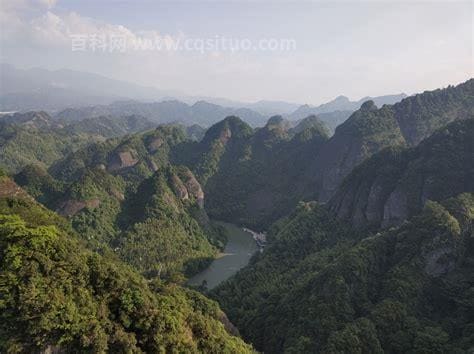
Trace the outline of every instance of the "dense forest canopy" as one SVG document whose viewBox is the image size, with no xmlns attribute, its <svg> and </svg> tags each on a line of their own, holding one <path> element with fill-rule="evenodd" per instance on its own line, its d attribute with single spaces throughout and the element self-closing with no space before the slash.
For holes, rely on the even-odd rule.
<svg viewBox="0 0 474 354">
<path fill-rule="evenodd" d="M 1 298 L 0 351 L 5 352 L 35 352 L 41 350 L 73 352 L 171 352 L 251 352 L 251 348 L 227 332 L 225 316 L 216 303 L 193 291 L 171 284 L 164 283 L 157 278 L 151 283 L 112 256 L 100 255 L 87 249 L 67 221 L 33 202 L 30 197 L 6 177 L 0 177 L 0 234 Z"/>
<path fill-rule="evenodd" d="M 275 115 L 258 129 L 231 115 L 206 129 L 196 125 L 165 124 L 157 126 L 139 114 L 81 116 L 81 110 L 64 111 L 58 119 L 45 112 L 17 113 L 0 117 L 0 352 L 164 352 L 247 353 L 256 349 L 266 353 L 464 353 L 474 349 L 474 227 L 474 79 L 459 85 L 421 93 L 379 108 L 369 99 L 332 133 L 320 115 L 310 115 L 295 122 Z M 261 248 L 241 270 L 212 291 L 186 285 L 189 278 L 207 268 L 216 258 L 229 256 L 226 231 L 216 219 L 267 233 L 252 233 Z M 201 102 L 195 106 L 203 112 L 214 108 Z"/>
</svg>

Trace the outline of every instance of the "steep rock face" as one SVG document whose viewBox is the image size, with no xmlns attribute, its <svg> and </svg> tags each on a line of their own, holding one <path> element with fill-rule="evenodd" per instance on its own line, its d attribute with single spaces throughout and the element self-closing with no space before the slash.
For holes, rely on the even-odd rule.
<svg viewBox="0 0 474 354">
<path fill-rule="evenodd" d="M 182 200 L 186 200 L 189 199 L 189 195 L 187 190 L 184 184 L 181 180 L 176 174 L 172 174 L 170 178 L 173 190 L 177 197 Z"/>
<path fill-rule="evenodd" d="M 170 176 L 171 185 L 176 196 L 182 200 L 187 200 L 191 198 L 195 200 L 200 209 L 204 209 L 204 193 L 201 186 L 197 180 L 192 172 L 186 167 L 181 166 L 176 168 L 176 172 L 172 172 Z"/>
<path fill-rule="evenodd" d="M 398 145 L 416 146 L 420 142 L 432 134 L 436 130 L 450 122 L 470 118 L 474 113 L 474 78 L 460 85 L 423 93 L 403 99 L 402 101 L 391 106 L 385 105 L 378 110 L 372 101 L 368 101 L 345 122 L 337 128 L 335 134 L 323 148 L 315 160 L 314 169 L 319 175 L 319 183 L 316 187 L 319 192 L 319 201 L 328 201 L 334 194 L 337 188 L 354 167 L 370 156 L 386 147 Z"/>
<path fill-rule="evenodd" d="M 67 200 L 61 203 L 58 209 L 57 208 L 57 213 L 61 215 L 66 217 L 70 217 L 75 215 L 85 208 L 97 208 L 100 204 L 100 200 L 96 198 L 96 199 L 87 200 L 83 201 L 77 200 Z"/>
<path fill-rule="evenodd" d="M 163 145 L 164 141 L 161 137 L 158 137 L 151 139 L 147 146 L 149 152 L 152 153 L 156 152 L 159 148 Z"/>
<path fill-rule="evenodd" d="M 315 165 L 321 175 L 320 184 L 319 200 L 326 201 L 331 197 L 345 176 L 349 174 L 352 169 L 366 158 L 388 146 L 404 144 L 404 139 L 393 115 L 393 111 L 387 106 L 379 110 L 377 109 L 372 101 L 368 101 L 344 123 L 338 127 L 334 136 L 324 145 L 316 158 Z"/>
<path fill-rule="evenodd" d="M 219 139 L 220 143 L 224 145 L 227 144 L 227 143 L 232 136 L 232 131 L 227 127 L 224 129 L 223 129 L 219 137 Z"/>
<path fill-rule="evenodd" d="M 339 219 L 349 220 L 355 227 L 378 226 L 386 227 L 400 224 L 409 217 L 418 212 L 428 200 L 442 200 L 465 191 L 474 192 L 474 118 L 452 123 L 438 131 L 415 148 L 407 148 L 399 147 L 389 148 L 376 154 L 353 170 L 344 181 L 333 198 L 327 204 Z"/>
<path fill-rule="evenodd" d="M 387 227 L 393 225 L 401 224 L 405 220 L 409 217 L 408 212 L 409 208 L 407 195 L 402 191 L 402 187 L 397 187 L 389 196 L 385 203 L 381 197 L 381 202 L 383 213 L 381 227 Z M 378 215 L 377 218 L 372 218 L 368 217 L 364 220 L 362 220 L 356 223 L 356 226 L 360 226 L 363 225 L 365 220 L 370 223 L 374 222 L 376 223 L 380 223 L 380 215 Z"/>
<path fill-rule="evenodd" d="M 188 193 L 196 199 L 198 205 L 201 209 L 204 208 L 204 193 L 201 186 L 195 177 L 190 170 L 186 168 L 182 173 L 183 178 L 185 186 L 187 189 Z"/>
<path fill-rule="evenodd" d="M 125 151 L 119 152 L 114 153 L 111 157 L 110 162 L 108 166 L 108 170 L 111 171 L 117 171 L 125 168 L 135 166 L 139 161 L 140 160 L 136 157 L 137 155 L 136 151 L 132 150 L 129 151 Z"/>
<path fill-rule="evenodd" d="M 407 98 L 397 104 L 393 105 L 394 114 L 397 120 L 403 135 L 409 146 L 415 146 L 424 139 L 431 135 L 434 131 L 455 120 L 467 119 L 473 116 L 474 112 L 474 79 L 471 79 L 457 86 L 450 86 L 444 89 L 439 89 L 432 91 L 427 91 Z"/>
</svg>

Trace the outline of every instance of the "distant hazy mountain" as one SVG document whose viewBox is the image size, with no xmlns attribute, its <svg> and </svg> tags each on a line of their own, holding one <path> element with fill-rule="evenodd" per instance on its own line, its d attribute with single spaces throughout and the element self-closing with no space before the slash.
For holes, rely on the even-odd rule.
<svg viewBox="0 0 474 354">
<path fill-rule="evenodd" d="M 340 96 L 329 102 L 317 106 L 313 106 L 306 104 L 299 107 L 290 114 L 288 114 L 286 118 L 290 120 L 300 120 L 311 115 L 318 115 L 321 120 L 328 126 L 332 133 L 334 132 L 336 127 L 341 124 L 355 111 L 359 109 L 364 102 L 371 100 L 379 107 L 383 106 L 385 104 L 393 104 L 400 101 L 408 95 L 402 93 L 401 94 L 380 96 L 378 97 L 365 97 L 357 101 L 351 101 L 345 96 Z"/>
<path fill-rule="evenodd" d="M 49 70 L 38 68 L 23 70 L 7 64 L 1 64 L 0 69 L 1 84 L 0 89 L 0 111 L 7 111 L 17 110 L 22 111 L 39 109 L 44 110 L 56 110 L 87 105 L 106 104 L 122 99 L 157 100 L 172 96 L 179 96 L 177 92 L 164 91 L 151 87 L 145 87 L 123 81 L 108 78 L 95 74 L 71 70 Z"/>
<path fill-rule="evenodd" d="M 94 117 L 108 115 L 118 116 L 129 115 L 139 115 L 147 118 L 156 123 L 165 123 L 178 122 L 188 126 L 194 124 L 198 124 L 202 126 L 209 126 L 231 115 L 237 115 L 253 126 L 263 126 L 267 119 L 259 113 L 246 108 L 234 108 L 224 107 L 204 101 L 199 101 L 191 105 L 175 100 L 155 102 L 148 103 L 135 101 L 121 101 L 106 105 L 101 105 L 78 108 L 70 108 L 62 111 L 57 114 L 55 118 L 67 121 L 74 121 Z"/>
<path fill-rule="evenodd" d="M 259 113 L 267 116 L 280 115 L 285 115 L 289 114 L 295 111 L 301 105 L 297 103 L 291 103 L 283 101 L 263 100 L 258 101 L 253 103 L 246 103 L 235 101 L 231 101 L 223 99 L 207 98 L 206 101 L 221 105 L 234 107 L 241 108 L 247 108 L 259 112 Z"/>
<path fill-rule="evenodd" d="M 183 93 L 142 86 L 128 82 L 112 79 L 91 73 L 65 69 L 59 70 L 49 70 L 41 68 L 20 69 L 8 64 L 0 64 L 0 111 L 25 111 L 38 110 L 57 111 L 72 108 L 88 106 L 105 105 L 121 100 L 158 101 L 167 100 L 165 101 L 179 100 L 189 105 L 205 101 L 215 105 L 235 108 L 232 112 L 238 109 L 250 109 L 267 116 L 278 114 L 289 114 L 298 108 L 299 104 L 276 101 L 261 101 L 253 103 L 248 103 L 222 98 L 187 95 Z"/>
<path fill-rule="evenodd" d="M 304 105 L 301 106 L 288 116 L 289 119 L 301 119 L 309 115 L 334 112 L 337 111 L 354 111 L 360 108 L 364 102 L 371 100 L 379 107 L 383 106 L 385 104 L 393 104 L 400 101 L 408 95 L 402 93 L 401 94 L 389 95 L 374 97 L 365 97 L 357 101 L 350 101 L 348 97 L 344 96 L 339 96 L 331 101 L 318 106 Z"/>
</svg>

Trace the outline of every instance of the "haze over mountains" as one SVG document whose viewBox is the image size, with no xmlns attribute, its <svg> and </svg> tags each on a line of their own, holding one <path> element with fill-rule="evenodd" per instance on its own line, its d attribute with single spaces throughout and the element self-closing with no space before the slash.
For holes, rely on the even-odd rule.
<svg viewBox="0 0 474 354">
<path fill-rule="evenodd" d="M 474 75 L 472 1 L 272 1 L 162 1 L 0 0 L 0 354 L 122 354 L 474 354 Z"/>
<path fill-rule="evenodd" d="M 293 122 L 283 115 L 267 118 L 247 108 L 227 108 L 201 101 L 191 105 L 176 101 L 149 102 L 125 101 L 91 107 L 67 109 L 53 116 L 40 110 L 0 117 L 0 246 L 6 301 L 1 302 L 0 349 L 40 350 L 81 348 L 89 352 L 97 349 L 142 351 L 225 352 L 246 353 L 255 349 L 270 353 L 323 351 L 328 353 L 349 352 L 355 348 L 360 352 L 465 352 L 474 345 L 469 329 L 474 324 L 472 238 L 474 207 L 474 78 L 456 86 L 427 91 L 378 107 L 372 99 L 360 104 L 341 98 L 312 110 L 319 112 Z M 209 292 L 205 283 L 191 290 L 185 280 L 208 267 L 227 243 L 226 231 L 212 220 L 221 220 L 267 232 L 267 245 L 241 271 Z M 323 118 L 342 113 L 350 116 L 332 132 Z M 357 110 L 325 112 L 339 107 Z M 379 99 L 396 101 L 398 95 Z M 161 124 L 168 120 L 186 123 Z"/>
<path fill-rule="evenodd" d="M 320 115 L 322 120 L 326 122 L 332 131 L 365 101 L 371 99 L 379 105 L 396 103 L 407 95 L 402 94 L 383 96 L 373 98 L 367 97 L 357 101 L 350 101 L 347 97 L 341 96 L 327 103 L 317 106 L 302 105 L 280 101 L 260 101 L 253 103 L 246 103 L 219 98 L 187 96 L 183 93 L 163 90 L 151 87 L 145 87 L 130 83 L 111 79 L 94 74 L 69 70 L 57 70 L 53 71 L 39 68 L 25 70 L 6 64 L 1 64 L 2 82 L 0 89 L 0 111 L 15 111 L 42 110 L 52 112 L 60 119 L 75 120 L 100 116 L 140 115 L 158 123 L 179 122 L 188 125 L 198 124 L 202 126 L 208 126 L 230 115 L 237 115 L 253 126 L 263 126 L 271 115 L 282 115 L 291 120 L 299 120 L 313 114 Z"/>
</svg>

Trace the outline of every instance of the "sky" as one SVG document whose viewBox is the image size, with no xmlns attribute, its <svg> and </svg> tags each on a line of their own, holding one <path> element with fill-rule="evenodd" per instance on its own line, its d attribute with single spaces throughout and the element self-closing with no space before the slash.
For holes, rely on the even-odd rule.
<svg viewBox="0 0 474 354">
<path fill-rule="evenodd" d="M 52 69 L 65 68 L 100 74 L 104 76 L 191 95 L 221 97 L 244 101 L 277 100 L 299 103 L 319 104 L 344 94 L 354 100 L 364 97 L 404 92 L 410 94 L 462 82 L 474 76 L 473 42 L 474 38 L 473 1 L 331 1 L 210 0 L 180 1 L 122 0 L 1 0 L 0 5 L 0 61 L 22 68 L 41 67 Z"/>
</svg>

